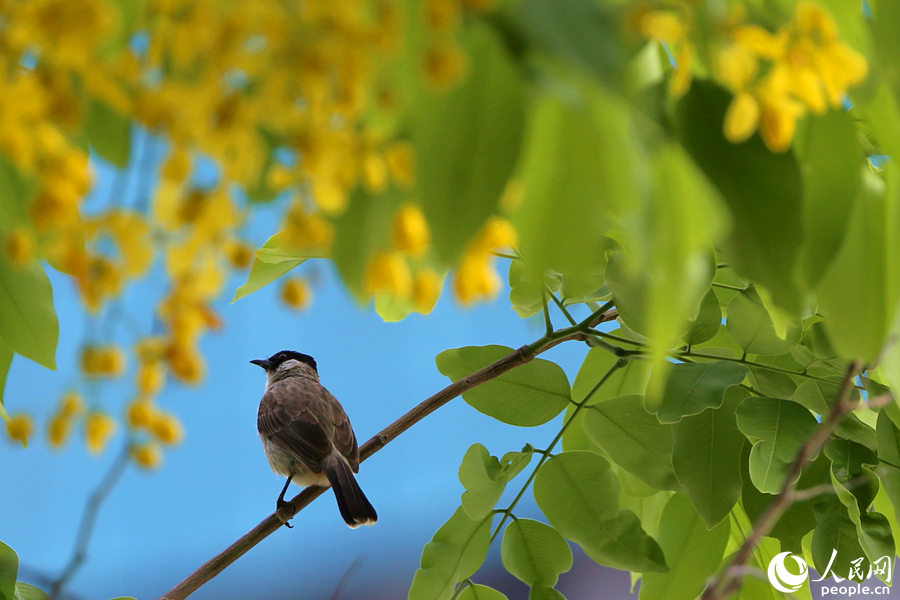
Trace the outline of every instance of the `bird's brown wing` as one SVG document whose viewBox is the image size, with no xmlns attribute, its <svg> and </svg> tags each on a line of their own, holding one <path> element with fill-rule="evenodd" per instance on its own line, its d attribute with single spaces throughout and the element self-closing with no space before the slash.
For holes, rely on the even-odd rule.
<svg viewBox="0 0 900 600">
<path fill-rule="evenodd" d="M 312 381 L 295 378 L 274 383 L 265 394 L 260 404 L 258 415 L 258 430 L 262 435 L 279 443 L 287 450 L 295 454 L 300 461 L 314 472 L 320 472 L 324 469 L 322 463 L 332 452 L 332 430 L 326 417 L 331 410 L 330 402 L 333 398 L 324 388 Z"/>
<path fill-rule="evenodd" d="M 332 440 L 337 449 L 348 461 L 354 473 L 358 472 L 359 458 L 359 454 L 357 440 L 348 417 L 339 402 L 326 389 L 322 388 L 323 392 L 328 396 L 334 428 Z"/>
</svg>

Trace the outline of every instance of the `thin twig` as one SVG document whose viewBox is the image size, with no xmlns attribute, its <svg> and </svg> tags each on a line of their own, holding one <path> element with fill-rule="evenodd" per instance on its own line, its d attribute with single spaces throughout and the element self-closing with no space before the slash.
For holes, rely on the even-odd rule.
<svg viewBox="0 0 900 600">
<path fill-rule="evenodd" d="M 343 592 L 363 563 L 363 557 L 357 557 L 351 564 L 341 578 L 332 595 L 330 600 L 339 600 Z"/>
<path fill-rule="evenodd" d="M 753 551 L 764 536 L 768 534 L 781 517 L 795 501 L 796 485 L 803 468 L 816 456 L 839 424 L 858 404 L 858 400 L 852 400 L 853 379 L 864 365 L 862 361 L 858 360 L 849 367 L 840 387 L 839 393 L 828 415 L 814 433 L 800 448 L 786 475 L 784 482 L 778 494 L 757 522 L 728 567 L 718 573 L 707 586 L 701 600 L 720 600 L 729 596 L 740 588 L 740 579 L 747 569 L 747 563 Z"/>
<path fill-rule="evenodd" d="M 559 309 L 564 315 L 571 325 L 576 325 L 576 321 L 571 315 L 568 310 L 560 299 L 556 295 L 548 289 L 548 293 Z"/>
<path fill-rule="evenodd" d="M 527 346 L 523 346 L 505 357 L 468 376 L 458 380 L 419 404 L 373 437 L 360 447 L 360 463 L 366 460 L 411 427 L 442 406 L 463 393 L 516 367 L 531 361 L 535 356 L 565 341 L 572 340 L 586 341 L 589 337 L 585 331 L 603 322 L 614 320 L 618 316 L 611 303 L 607 303 L 576 326 L 558 330 Z M 292 518 L 296 514 L 324 492 L 326 488 L 312 486 L 303 490 L 287 504 L 269 516 L 222 552 L 208 561 L 171 590 L 162 596 L 159 600 L 183 600 Z"/>
<path fill-rule="evenodd" d="M 130 441 L 126 441 L 122 449 L 99 484 L 92 493 L 82 516 L 73 553 L 62 574 L 51 584 L 50 598 L 58 598 L 65 586 L 78 571 L 87 558 L 87 552 L 93 530 L 100 507 L 118 482 L 127 467 L 129 460 Z"/>
</svg>

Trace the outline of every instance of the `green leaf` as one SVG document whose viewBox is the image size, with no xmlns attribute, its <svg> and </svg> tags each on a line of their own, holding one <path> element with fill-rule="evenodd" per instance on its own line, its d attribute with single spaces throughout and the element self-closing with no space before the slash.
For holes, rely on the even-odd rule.
<svg viewBox="0 0 900 600">
<path fill-rule="evenodd" d="M 32 179 L 23 177 L 17 168 L 4 156 L 0 153 L 0 221 L 4 226 L 25 225 L 29 223 L 29 218 L 27 208 L 30 199 L 35 192 L 36 184 Z"/>
<path fill-rule="evenodd" d="M 484 561 L 490 542 L 490 531 L 493 513 L 478 521 L 469 518 L 460 506 L 451 518 L 437 531 L 432 539 L 424 548 L 419 569 L 416 573 L 408 596 L 409 600 L 448 600 L 452 595 L 458 583 L 474 574 Z"/>
<path fill-rule="evenodd" d="M 555 589 L 551 587 L 541 586 L 533 586 L 529 592 L 528 600 L 566 600 L 565 596 Z"/>
<path fill-rule="evenodd" d="M 463 393 L 463 399 L 477 410 L 510 425 L 523 426 L 536 426 L 547 422 L 564 410 L 570 401 L 569 383 L 563 370 L 557 364 L 541 359 L 535 359 Z M 438 370 L 454 382 L 473 373 L 514 352 L 513 349 L 502 346 L 470 346 L 444 351 L 435 358 Z"/>
<path fill-rule="evenodd" d="M 606 5 L 584 0 L 524 0 L 516 13 L 521 20 L 521 25 L 529 41 L 552 55 L 563 59 L 589 74 L 602 80 L 618 79 L 620 70 L 627 60 L 617 39 L 619 35 L 618 20 Z"/>
<path fill-rule="evenodd" d="M 666 382 L 661 399 L 656 403 L 649 398 L 645 400 L 647 410 L 656 415 L 661 423 L 677 423 L 682 417 L 698 414 L 708 408 L 717 408 L 722 405 L 725 392 L 728 388 L 741 382 L 748 373 L 748 368 L 735 362 L 723 361 L 706 363 L 687 363 L 674 365 Z"/>
<path fill-rule="evenodd" d="M 501 461 L 491 455 L 483 445 L 475 443 L 471 446 L 464 456 L 459 469 L 459 479 L 466 490 L 461 496 L 462 505 L 469 517 L 478 520 L 482 519 L 492 510 L 504 491 L 506 483 L 526 467 L 534 451 L 530 446 L 526 446 L 526 451 L 506 453 Z"/>
<path fill-rule="evenodd" d="M 640 591 L 640 599 L 693 600 L 703 591 L 707 578 L 718 570 L 730 535 L 730 522 L 723 521 L 709 531 L 686 495 L 674 494 L 663 512 L 658 539 L 669 567 L 668 573 L 644 573 Z"/>
<path fill-rule="evenodd" d="M 669 490 L 680 490 L 672 465 L 672 427 L 661 423 L 643 409 L 643 396 L 631 394 L 617 397 L 593 404 L 586 412 L 583 425 L 589 438 L 609 455 L 612 460 L 648 484 L 658 489 Z"/>
<path fill-rule="evenodd" d="M 862 581 L 867 574 L 868 562 L 864 560 L 861 566 L 862 576 L 851 577 L 854 573 L 853 561 L 861 557 L 865 559 L 865 554 L 858 538 L 857 528 L 844 505 L 835 495 L 822 496 L 813 506 L 817 523 L 812 540 L 812 552 L 816 570 L 824 577 L 829 577 L 833 574 L 856 581 Z M 832 563 L 832 554 L 837 553 Z"/>
<path fill-rule="evenodd" d="M 566 538 L 579 544 L 590 557 L 598 563 L 616 568 L 639 572 L 653 571 L 666 572 L 665 558 L 657 543 L 643 531 L 636 516 L 629 510 L 619 510 L 619 484 L 607 461 L 595 453 L 584 451 L 570 451 L 553 457 L 546 462 L 538 472 L 534 482 L 534 496 L 538 505 L 553 527 Z"/>
<path fill-rule="evenodd" d="M 12 350 L 50 369 L 56 369 L 55 356 L 59 333 L 57 317 L 53 305 L 52 291 L 50 282 L 41 265 L 37 261 L 27 267 L 19 268 L 9 263 L 5 253 L 0 253 L 0 339 Z"/>
<path fill-rule="evenodd" d="M 835 436 L 858 443 L 867 448 L 873 453 L 877 451 L 877 442 L 876 433 L 874 429 L 860 420 L 855 414 L 851 413 L 840 422 L 835 430 Z"/>
<path fill-rule="evenodd" d="M 846 234 L 849 219 L 861 188 L 862 153 L 857 138 L 857 127 L 845 110 L 832 110 L 824 115 L 805 119 L 795 137 L 794 148 L 803 165 L 804 219 L 804 238 L 800 261 L 800 268 L 808 287 L 814 288 L 838 252 Z"/>
<path fill-rule="evenodd" d="M 727 243 L 729 259 L 736 271 L 771 290 L 775 303 L 794 315 L 800 315 L 804 298 L 795 280 L 795 270 L 799 261 L 804 228 L 801 173 L 793 153 L 770 153 L 757 134 L 742 144 L 733 144 L 724 138 L 721 127 L 732 95 L 710 81 L 694 80 L 690 90 L 678 104 L 675 119 L 679 139 L 709 179 L 718 189 L 730 209 L 735 226 Z"/>
<path fill-rule="evenodd" d="M 0 540 L 0 600 L 14 600 L 15 586 L 17 577 L 19 560 L 17 555 L 14 550 Z"/>
<path fill-rule="evenodd" d="M 13 353 L 0 339 L 0 417 L 4 420 L 8 420 L 8 414 L 5 409 L 4 404 L 4 394 L 6 381 L 13 357 Z"/>
<path fill-rule="evenodd" d="M 874 476 L 870 478 L 866 477 L 872 473 L 863 466 L 876 466 L 879 462 L 875 452 L 858 443 L 846 439 L 834 438 L 825 444 L 824 451 L 827 457 L 832 460 L 831 471 L 835 482 L 845 489 L 837 491 L 839 496 L 845 504 L 857 504 L 857 511 L 850 510 L 851 517 L 856 521 L 859 514 L 864 514 L 873 502 L 878 490 L 878 484 Z M 862 484 L 858 483 L 860 478 L 870 480 Z"/>
<path fill-rule="evenodd" d="M 389 249 L 393 219 L 407 197 L 391 187 L 377 197 L 367 193 L 359 187 L 350 197 L 348 206 L 344 213 L 333 221 L 335 233 L 332 249 L 333 261 L 339 272 L 344 283 L 357 301 L 362 302 L 368 299 L 365 288 L 365 276 L 369 263 L 375 254 Z M 431 220 L 433 230 L 435 221 Z"/>
<path fill-rule="evenodd" d="M 417 189 L 424 213 L 432 227 L 433 250 L 439 259 L 448 266 L 454 263 L 470 239 L 494 211 L 516 163 L 524 125 L 523 80 L 519 70 L 492 27 L 479 20 L 472 20 L 458 38 L 469 61 L 469 73 L 465 80 L 448 92 L 421 96 L 413 135 L 417 165 Z"/>
<path fill-rule="evenodd" d="M 891 563 L 895 560 L 896 554 L 895 541 L 893 537 L 891 524 L 885 515 L 875 512 L 869 512 L 860 516 L 860 526 L 858 530 L 860 543 L 867 557 L 873 564 L 873 568 L 880 561 L 884 562 L 885 557 Z M 877 574 L 878 578 L 889 583 L 893 574 L 886 571 Z"/>
<path fill-rule="evenodd" d="M 606 399 L 627 394 L 644 394 L 650 374 L 650 364 L 645 361 L 629 361 L 625 366 L 616 370 L 605 383 L 591 398 L 586 406 L 590 406 Z M 602 348 L 592 348 L 587 354 L 572 385 L 572 397 L 575 402 L 582 402 L 601 379 L 617 361 L 616 357 Z M 575 406 L 571 404 L 566 410 L 565 420 L 571 422 L 563 434 L 562 442 L 564 450 L 596 450 L 600 449 L 588 438 L 583 426 L 583 421 L 586 411 L 580 411 L 572 417 Z"/>
<path fill-rule="evenodd" d="M 470 584 L 459 595 L 457 600 L 508 600 L 507 596 L 500 592 L 488 586 L 477 584 Z"/>
<path fill-rule="evenodd" d="M 787 374 L 770 370 L 764 367 L 749 365 L 750 371 L 749 375 L 751 386 L 762 395 L 769 397 L 788 399 L 792 398 L 797 388 L 797 384 Z"/>
<path fill-rule="evenodd" d="M 883 409 L 879 414 L 876 429 L 878 448 L 878 456 L 883 461 L 879 470 L 881 481 L 895 511 L 900 513 L 900 431 Z"/>
<path fill-rule="evenodd" d="M 830 409 L 829 405 L 837 398 L 837 394 L 839 390 L 839 385 L 831 385 L 827 383 L 814 380 L 807 380 L 796 389 L 792 398 L 796 402 L 819 415 L 824 415 L 828 413 Z"/>
<path fill-rule="evenodd" d="M 237 289 L 232 303 L 262 288 L 301 264 L 310 257 L 289 256 L 289 252 L 286 247 L 288 237 L 285 232 L 279 232 L 270 237 L 266 242 L 257 252 L 246 283 Z"/>
<path fill-rule="evenodd" d="M 127 117 L 120 114 L 103 103 L 96 100 L 91 100 L 89 106 L 85 129 L 90 141 L 91 148 L 102 158 L 118 168 L 123 169 L 128 165 L 130 159 L 131 141 L 131 120 Z"/>
<path fill-rule="evenodd" d="M 582 279 L 601 272 L 612 243 L 604 234 L 627 207 L 637 201 L 633 179 L 634 158 L 628 106 L 594 85 L 576 84 L 565 97 L 553 88 L 537 97 L 530 112 L 527 140 L 521 169 L 525 194 L 513 217 L 519 240 L 519 249 L 524 258 L 530 280 L 537 281 L 550 269 L 568 278 Z"/>
<path fill-rule="evenodd" d="M 780 355 L 790 352 L 791 348 L 799 342 L 802 328 L 798 325 L 789 329 L 786 338 L 782 338 L 777 335 L 772 319 L 755 289 L 751 287 L 735 296 L 728 306 L 726 328 L 731 336 L 745 352 L 750 354 L 773 355 Z"/>
<path fill-rule="evenodd" d="M 22 582 L 16 582 L 16 600 L 50 600 L 50 596 L 46 593 L 38 588 L 29 584 Z"/>
<path fill-rule="evenodd" d="M 776 493 L 780 490 L 790 465 L 795 458 L 798 448 L 810 437 L 817 426 L 817 421 L 809 411 L 792 401 L 760 397 L 752 397 L 745 400 L 737 410 L 737 425 L 746 436 L 760 439 L 754 445 L 750 455 L 750 477 L 756 488 L 763 492 Z"/>
<path fill-rule="evenodd" d="M 900 267 L 900 262 L 896 258 L 896 242 L 900 233 L 900 174 L 894 161 L 885 165 L 886 188 L 878 176 L 870 174 L 864 178 L 865 188 L 854 208 L 846 238 L 840 252 L 822 279 L 817 295 L 819 313 L 826 318 L 824 322 L 833 346 L 844 359 L 862 358 L 871 361 L 878 357 L 890 333 L 894 322 L 900 290 L 900 279 L 896 275 Z M 889 377 L 898 361 L 892 360 L 892 355 L 897 355 L 894 344 L 884 364 L 885 372 Z"/>
<path fill-rule="evenodd" d="M 722 406 L 717 409 L 708 409 L 695 416 L 686 417 L 672 426 L 673 448 L 673 466 L 679 482 L 708 528 L 712 528 L 726 518 L 741 495 L 742 483 L 740 457 L 746 439 L 737 426 L 736 411 L 749 393 L 740 388 L 733 387 L 726 392 Z"/>
<path fill-rule="evenodd" d="M 560 574 L 569 571 L 572 566 L 573 559 L 571 551 L 564 538 L 553 528 L 538 521 L 527 519 L 516 519 L 505 529 L 501 550 L 501 557 L 505 568 L 513 575 L 530 586 L 539 586 L 554 587 Z"/>
<path fill-rule="evenodd" d="M 689 345 L 695 345 L 703 343 L 713 339 L 721 327 L 722 315 L 721 309 L 714 289 L 710 288 L 701 301 L 699 312 L 696 319 L 692 322 L 688 331 L 685 337 L 685 342 Z"/>
</svg>

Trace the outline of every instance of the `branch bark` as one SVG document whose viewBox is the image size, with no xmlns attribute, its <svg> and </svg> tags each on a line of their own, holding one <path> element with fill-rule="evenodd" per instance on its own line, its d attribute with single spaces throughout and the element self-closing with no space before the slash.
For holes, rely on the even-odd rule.
<svg viewBox="0 0 900 600">
<path fill-rule="evenodd" d="M 360 462 L 366 460 L 415 424 L 457 396 L 510 370 L 531 361 L 537 355 L 565 341 L 574 340 L 586 341 L 591 337 L 588 330 L 601 323 L 615 320 L 618 315 L 616 310 L 605 306 L 575 326 L 558 330 L 529 345 L 521 347 L 505 357 L 460 380 L 453 383 L 419 404 L 371 438 L 360 447 Z M 312 486 L 305 489 L 293 498 L 290 503 L 269 516 L 222 552 L 208 561 L 163 596 L 159 600 L 183 600 L 284 524 L 328 489 Z"/>
<path fill-rule="evenodd" d="M 721 571 L 707 586 L 702 596 L 702 600 L 722 600 L 738 590 L 741 584 L 741 577 L 754 550 L 764 536 L 768 534 L 780 518 L 801 495 L 796 492 L 796 484 L 803 468 L 817 455 L 841 421 L 857 406 L 858 402 L 851 400 L 851 393 L 854 388 L 853 379 L 863 367 L 862 361 L 856 361 L 849 368 L 842 382 L 839 393 L 828 415 L 814 433 L 800 448 L 788 471 L 786 478 L 778 494 L 754 526 L 729 566 Z"/>
</svg>

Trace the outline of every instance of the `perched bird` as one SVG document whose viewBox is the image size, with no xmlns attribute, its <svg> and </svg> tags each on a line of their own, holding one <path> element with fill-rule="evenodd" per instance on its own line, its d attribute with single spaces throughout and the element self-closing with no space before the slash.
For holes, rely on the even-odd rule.
<svg viewBox="0 0 900 600">
<path fill-rule="evenodd" d="M 266 359 L 249 361 L 265 369 L 267 378 L 265 392 L 259 406 L 258 417 L 258 429 L 267 459 L 273 471 L 288 478 L 277 501 L 278 509 L 286 503 L 284 496 L 291 481 L 302 486 L 316 485 L 333 489 L 341 515 L 350 528 L 374 524 L 377 520 L 376 512 L 360 488 L 354 476 L 358 472 L 359 454 L 357 441 L 349 420 L 338 400 L 320 384 L 315 360 L 308 355 L 292 351 L 281 351 Z"/>
</svg>

